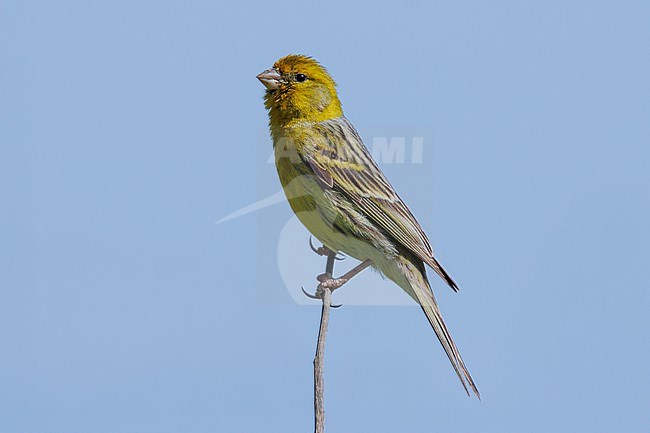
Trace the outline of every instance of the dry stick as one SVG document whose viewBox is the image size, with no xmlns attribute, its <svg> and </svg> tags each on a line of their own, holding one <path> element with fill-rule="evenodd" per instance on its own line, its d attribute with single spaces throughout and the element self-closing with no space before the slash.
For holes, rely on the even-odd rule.
<svg viewBox="0 0 650 433">
<path fill-rule="evenodd" d="M 324 433 L 325 429 L 324 396 L 324 381 L 323 377 L 324 365 L 324 355 L 326 336 L 328 325 L 331 302 L 331 290 L 325 287 L 320 294 L 322 301 L 322 308 L 320 325 L 316 352 L 314 360 L 314 402 L 315 424 L 315 433 Z M 330 251 L 327 258 L 326 273 L 332 276 L 336 254 Z"/>
<path fill-rule="evenodd" d="M 315 433 L 324 433 L 325 429 L 324 398 L 324 355 L 326 336 L 328 325 L 332 292 L 343 285 L 353 277 L 372 264 L 370 258 L 364 261 L 338 279 L 332 280 L 333 269 L 337 254 L 336 252 L 329 251 L 327 261 L 325 274 L 319 277 L 320 283 L 315 297 L 320 297 L 323 304 L 316 352 L 314 360 L 314 402 L 315 424 Z M 327 278 L 338 283 L 330 287 Z M 310 298 L 314 296 L 307 294 Z"/>
</svg>

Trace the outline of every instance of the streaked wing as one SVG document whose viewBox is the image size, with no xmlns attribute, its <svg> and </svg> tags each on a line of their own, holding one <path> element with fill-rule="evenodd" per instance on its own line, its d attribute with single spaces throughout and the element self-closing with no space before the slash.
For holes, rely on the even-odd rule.
<svg viewBox="0 0 650 433">
<path fill-rule="evenodd" d="M 408 208 L 397 194 L 373 159 L 357 132 L 347 119 L 342 117 L 318 124 L 319 139 L 313 140 L 309 163 L 314 173 L 325 185 L 343 193 L 356 203 L 364 214 L 395 240 L 433 268 L 454 290 L 459 290 L 456 284 L 433 256 L 433 251 L 425 233 Z"/>
</svg>

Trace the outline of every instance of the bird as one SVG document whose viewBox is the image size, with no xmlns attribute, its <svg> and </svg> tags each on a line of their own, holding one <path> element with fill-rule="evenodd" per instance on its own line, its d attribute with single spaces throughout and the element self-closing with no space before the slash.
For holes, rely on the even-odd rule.
<svg viewBox="0 0 650 433">
<path fill-rule="evenodd" d="M 270 134 L 273 142 L 275 162 L 280 181 L 291 208 L 303 225 L 332 252 L 340 252 L 366 263 L 399 286 L 420 305 L 468 395 L 470 388 L 480 400 L 480 394 L 443 319 L 426 272 L 425 263 L 454 290 L 458 292 L 458 286 L 433 255 L 432 247 L 421 226 L 373 159 L 356 129 L 344 115 L 334 80 L 324 66 L 309 55 L 291 54 L 278 59 L 271 67 L 256 76 L 265 87 L 264 104 L 268 113 Z"/>
</svg>

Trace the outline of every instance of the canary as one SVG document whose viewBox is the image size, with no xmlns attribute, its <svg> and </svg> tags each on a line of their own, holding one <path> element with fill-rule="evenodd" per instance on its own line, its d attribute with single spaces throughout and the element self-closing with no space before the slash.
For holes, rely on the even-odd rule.
<svg viewBox="0 0 650 433">
<path fill-rule="evenodd" d="M 331 251 L 344 253 L 361 261 L 365 261 L 404 290 L 420 305 L 446 353 L 465 390 L 469 395 L 468 386 L 480 398 L 479 392 L 444 322 L 426 274 L 425 264 L 431 267 L 454 291 L 458 290 L 457 285 L 434 257 L 430 243 L 420 225 L 374 161 L 354 127 L 344 116 L 334 81 L 326 69 L 311 57 L 300 55 L 287 55 L 257 76 L 266 88 L 264 99 L 269 118 L 269 124 L 279 178 L 291 207 L 303 225 Z"/>
</svg>

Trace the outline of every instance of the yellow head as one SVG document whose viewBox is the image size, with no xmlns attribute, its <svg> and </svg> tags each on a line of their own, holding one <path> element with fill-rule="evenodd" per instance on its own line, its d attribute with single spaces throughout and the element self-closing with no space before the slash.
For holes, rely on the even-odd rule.
<svg viewBox="0 0 650 433">
<path fill-rule="evenodd" d="M 256 77 L 266 86 L 265 104 L 268 109 L 271 123 L 277 125 L 285 125 L 294 121 L 311 121 L 316 122 L 331 119 L 342 115 L 342 108 L 336 92 L 336 84 L 325 68 L 312 58 L 304 55 L 289 55 L 278 60 L 271 68 L 261 73 Z"/>
</svg>

